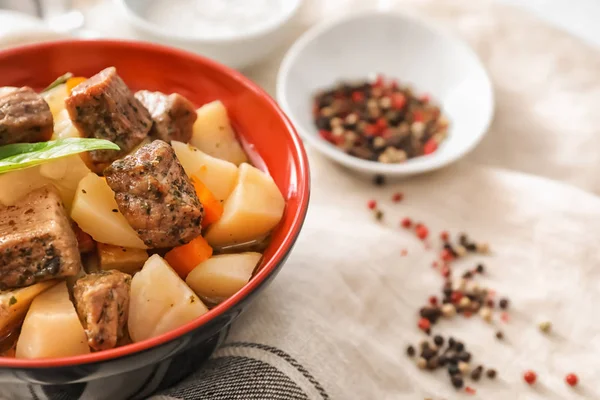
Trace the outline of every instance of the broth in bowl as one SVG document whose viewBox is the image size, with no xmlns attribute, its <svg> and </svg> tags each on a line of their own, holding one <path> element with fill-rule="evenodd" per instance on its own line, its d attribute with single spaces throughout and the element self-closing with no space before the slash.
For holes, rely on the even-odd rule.
<svg viewBox="0 0 600 400">
<path fill-rule="evenodd" d="M 188 323 L 237 292 L 247 283 L 260 261 L 270 233 L 282 218 L 286 201 L 271 177 L 251 164 L 230 123 L 225 106 L 217 100 L 197 108 L 181 94 L 141 90 L 133 94 L 112 66 L 88 78 L 65 75 L 39 94 L 29 88 L 1 88 L 0 95 L 0 208 L 0 334 L 4 339 L 4 355 L 25 358 L 64 357 L 105 350 L 158 336 Z"/>
</svg>

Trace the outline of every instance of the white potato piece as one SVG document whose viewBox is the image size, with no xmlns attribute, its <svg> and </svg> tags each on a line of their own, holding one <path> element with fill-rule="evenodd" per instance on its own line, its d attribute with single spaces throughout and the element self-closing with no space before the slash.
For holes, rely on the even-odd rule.
<svg viewBox="0 0 600 400">
<path fill-rule="evenodd" d="M 74 307 L 70 299 L 66 283 L 60 282 L 52 288 L 40 294 L 33 300 L 23 323 L 16 347 L 16 358 L 39 358 L 64 357 L 85 354 L 90 352 L 87 342 L 87 338 Z"/>
<path fill-rule="evenodd" d="M 214 157 L 232 162 L 237 165 L 247 161 L 247 157 L 240 144 L 237 139 L 229 120 L 226 109 L 221 101 L 214 101 L 201 107 L 197 111 L 197 119 L 194 124 L 193 129 L 193 135 L 189 143 L 202 151 Z"/>
<path fill-rule="evenodd" d="M 81 137 L 81 134 L 73 124 L 70 118 L 67 110 L 63 108 L 54 117 L 54 131 L 52 136 L 52 140 L 62 139 L 67 138 L 76 138 Z"/>
<path fill-rule="evenodd" d="M 220 302 L 226 299 L 238 291 L 249 281 L 255 268 L 262 256 L 260 253 L 252 252 L 245 253 L 216 255 L 201 263 L 190 272 L 186 278 L 186 282 L 195 293 L 200 297 L 213 299 Z"/>
<path fill-rule="evenodd" d="M 50 281 L 40 282 L 28 287 L 0 292 L 0 336 L 3 336 L 19 325 L 25 316 L 31 304 L 35 297 L 44 291 L 55 285 L 58 281 L 54 280 Z"/>
<path fill-rule="evenodd" d="M 252 241 L 265 235 L 275 227 L 282 217 L 285 206 L 285 201 L 278 187 L 270 176 L 248 164 L 242 164 L 239 168 L 239 175 L 237 183 L 232 193 L 224 204 L 224 211 L 222 217 L 216 222 L 210 226 L 205 237 L 211 246 L 216 247 Z"/>
<path fill-rule="evenodd" d="M 93 173 L 89 173 L 80 181 L 76 192 L 71 211 L 71 218 L 77 223 L 80 228 L 98 242 L 119 246 L 142 249 L 146 248 L 143 242 L 118 209 L 114 194 L 104 179 Z"/>
<path fill-rule="evenodd" d="M 65 108 L 65 99 L 69 96 L 68 90 L 66 84 L 61 84 L 45 92 L 41 93 L 42 98 L 48 103 L 50 109 L 54 119 L 56 120 L 58 116 Z"/>
<path fill-rule="evenodd" d="M 131 339 L 137 342 L 154 337 L 183 325 L 206 313 L 208 309 L 197 296 L 168 264 L 163 258 L 155 254 L 148 259 L 141 271 L 134 275 L 131 284 L 130 304 L 129 309 L 128 328 Z"/>
<path fill-rule="evenodd" d="M 238 175 L 238 167 L 234 164 L 228 161 L 213 157 L 190 145 L 181 142 L 173 141 L 171 143 L 177 157 L 188 176 L 196 175 L 208 189 L 218 200 L 225 201 L 231 193 L 236 183 Z"/>
<path fill-rule="evenodd" d="M 59 192 L 67 210 L 70 210 L 80 181 L 91 172 L 79 155 L 75 155 L 59 159 L 40 165 L 40 174 L 44 177 L 50 179 Z"/>
<path fill-rule="evenodd" d="M 23 196 L 36 189 L 52 183 L 50 179 L 43 177 L 40 173 L 40 166 L 36 166 L 25 169 L 0 174 L 0 203 L 7 206 L 16 204 Z"/>
<path fill-rule="evenodd" d="M 7 94 L 14 91 L 18 89 L 17 87 L 7 86 L 3 86 L 5 87 L 0 87 L 0 96 Z"/>
</svg>

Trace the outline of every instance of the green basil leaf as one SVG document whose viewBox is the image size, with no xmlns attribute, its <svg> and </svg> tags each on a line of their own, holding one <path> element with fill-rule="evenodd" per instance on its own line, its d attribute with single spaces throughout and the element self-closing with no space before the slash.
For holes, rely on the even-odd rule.
<svg viewBox="0 0 600 400">
<path fill-rule="evenodd" d="M 73 77 L 73 74 L 70 72 L 68 72 L 61 76 L 60 76 L 48 86 L 44 89 L 40 93 L 46 92 L 62 84 L 66 83 L 67 80 Z"/>
<path fill-rule="evenodd" d="M 22 143 L 0 146 L 0 174 L 15 170 L 23 169 L 64 157 L 84 152 L 96 150 L 120 150 L 119 146 L 107 140 L 87 138 L 67 138 L 52 141 L 35 143 Z"/>
</svg>

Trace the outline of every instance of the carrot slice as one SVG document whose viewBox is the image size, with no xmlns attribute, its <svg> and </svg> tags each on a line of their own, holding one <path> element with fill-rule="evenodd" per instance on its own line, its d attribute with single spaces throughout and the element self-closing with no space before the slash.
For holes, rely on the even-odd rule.
<svg viewBox="0 0 600 400">
<path fill-rule="evenodd" d="M 165 259 L 168 263 L 179 275 L 183 279 L 199 264 L 212 256 L 213 250 L 206 240 L 200 236 L 184 245 L 176 247 L 165 254 Z"/>
<path fill-rule="evenodd" d="M 71 78 L 66 81 L 66 85 L 68 93 L 70 94 L 74 87 L 75 87 L 86 80 L 88 79 L 84 77 L 74 77 L 72 78 Z"/>
<path fill-rule="evenodd" d="M 198 197 L 204 208 L 204 217 L 202 221 L 202 227 L 205 227 L 219 220 L 223 213 L 223 205 L 210 191 L 197 176 L 193 175 L 191 179 Z"/>
</svg>

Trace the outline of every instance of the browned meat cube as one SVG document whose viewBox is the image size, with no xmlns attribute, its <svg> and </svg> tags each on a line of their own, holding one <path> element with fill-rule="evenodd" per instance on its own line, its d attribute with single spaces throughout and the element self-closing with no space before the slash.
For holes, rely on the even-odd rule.
<svg viewBox="0 0 600 400">
<path fill-rule="evenodd" d="M 153 138 L 162 140 L 169 143 L 173 140 L 187 143 L 191 139 L 193 131 L 193 125 L 197 117 L 194 105 L 186 98 L 178 94 L 173 94 L 167 95 L 161 92 L 153 92 L 145 90 L 137 91 L 135 96 L 149 111 L 154 121 L 154 124 L 150 133 Z"/>
<path fill-rule="evenodd" d="M 100 150 L 89 152 L 93 171 L 100 173 L 113 161 L 127 154 L 141 142 L 146 137 L 152 126 L 152 119 L 147 109 L 136 99 L 122 79 L 118 76 L 114 67 L 109 67 L 75 87 L 65 102 L 71 119 L 83 137 L 111 140 L 120 147 L 120 151 L 110 150 Z"/>
<path fill-rule="evenodd" d="M 0 290 L 28 286 L 38 282 L 60 277 L 75 276 L 81 268 L 81 261 L 76 238 L 60 198 L 53 186 L 46 186 L 30 193 L 14 206 L 0 207 Z"/>
<path fill-rule="evenodd" d="M 119 209 L 147 246 L 151 248 L 166 248 L 185 244 L 201 234 L 201 224 L 203 216 L 203 207 L 198 198 L 193 186 L 176 157 L 172 147 L 163 141 L 157 140 L 142 147 L 134 153 L 114 162 L 104 172 L 107 181 L 114 192 Z"/>
<path fill-rule="evenodd" d="M 16 143 L 31 143 L 49 140 L 53 132 L 53 118 L 49 106 L 42 97 L 29 87 L 23 87 L 0 96 L 0 145 Z"/>
<path fill-rule="evenodd" d="M 103 350 L 113 348 L 124 335 L 125 327 L 128 317 L 131 276 L 115 270 L 92 273 L 77 280 L 73 287 L 73 295 L 77 312 L 87 335 L 89 346 L 95 350 Z"/>
</svg>

